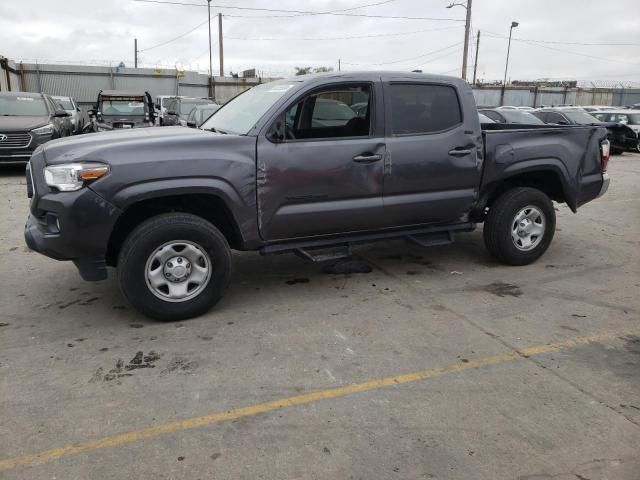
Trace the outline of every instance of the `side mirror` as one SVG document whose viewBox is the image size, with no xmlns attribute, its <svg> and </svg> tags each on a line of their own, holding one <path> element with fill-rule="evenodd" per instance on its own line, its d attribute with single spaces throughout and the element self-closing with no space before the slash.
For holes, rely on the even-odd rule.
<svg viewBox="0 0 640 480">
<path fill-rule="evenodd" d="M 59 118 L 65 117 L 69 117 L 70 115 L 69 113 L 63 110 L 56 110 L 53 116 Z"/>
<path fill-rule="evenodd" d="M 566 120 L 561 120 L 557 122 L 559 123 L 557 124 L 562 125 L 569 125 L 569 122 Z"/>
<path fill-rule="evenodd" d="M 169 115 L 173 116 L 177 116 L 177 113 L 173 110 L 168 110 L 166 113 Z"/>
<path fill-rule="evenodd" d="M 88 116 L 90 117 L 94 117 L 96 114 L 96 110 L 94 109 L 89 109 L 87 112 Z"/>
<path fill-rule="evenodd" d="M 187 127 L 192 128 L 196 128 L 197 126 L 195 121 L 188 121 L 187 123 Z"/>
</svg>

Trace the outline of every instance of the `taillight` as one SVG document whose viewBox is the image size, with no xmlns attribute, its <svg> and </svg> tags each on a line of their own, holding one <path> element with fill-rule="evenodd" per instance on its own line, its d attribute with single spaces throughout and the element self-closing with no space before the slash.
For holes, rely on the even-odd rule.
<svg viewBox="0 0 640 480">
<path fill-rule="evenodd" d="M 605 173 L 607 171 L 607 167 L 610 156 L 610 144 L 609 140 L 603 140 L 600 145 L 600 153 L 601 173 Z"/>
</svg>

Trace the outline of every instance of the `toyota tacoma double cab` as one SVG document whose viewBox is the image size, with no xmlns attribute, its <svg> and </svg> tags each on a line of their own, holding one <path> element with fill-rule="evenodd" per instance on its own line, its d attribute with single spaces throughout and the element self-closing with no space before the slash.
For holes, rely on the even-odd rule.
<svg viewBox="0 0 640 480">
<path fill-rule="evenodd" d="M 507 124 L 481 124 L 470 85 L 458 78 L 401 72 L 341 72 L 275 81 L 254 87 L 225 104 L 198 129 L 174 127 L 110 131 L 50 142 L 35 151 L 26 169 L 30 210 L 25 229 L 26 244 L 32 249 L 59 260 L 73 260 L 84 280 L 95 281 L 107 278 L 107 267 L 116 267 L 122 293 L 143 315 L 162 320 L 184 319 L 205 313 L 220 299 L 228 283 L 232 266 L 231 250 L 254 250 L 264 255 L 291 252 L 311 260 L 326 260 L 347 253 L 353 244 L 391 238 L 405 238 L 423 245 L 450 243 L 457 232 L 468 232 L 484 222 L 483 238 L 491 255 L 507 265 L 528 265 L 545 253 L 554 236 L 556 217 L 552 201 L 565 202 L 573 212 L 608 189 L 609 144 L 605 127 Z M 349 105 L 367 105 L 357 113 Z"/>
</svg>

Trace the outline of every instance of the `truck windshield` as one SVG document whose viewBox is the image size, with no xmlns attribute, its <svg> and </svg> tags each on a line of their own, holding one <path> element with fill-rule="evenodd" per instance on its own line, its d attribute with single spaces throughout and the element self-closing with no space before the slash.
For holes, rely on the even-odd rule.
<svg viewBox="0 0 640 480">
<path fill-rule="evenodd" d="M 60 103 L 65 110 L 74 110 L 74 107 L 72 103 L 70 98 L 66 97 L 52 97 L 59 103 Z"/>
<path fill-rule="evenodd" d="M 48 112 L 45 104 L 42 98 L 14 96 L 0 96 L 0 116 L 47 116 Z"/>
<path fill-rule="evenodd" d="M 130 115 L 132 116 L 145 114 L 145 105 L 142 98 L 103 98 L 101 102 L 101 111 L 103 115 Z"/>
<path fill-rule="evenodd" d="M 288 91 L 295 86 L 294 81 L 277 81 L 256 86 L 231 100 L 200 127 L 205 130 L 214 129 L 219 132 L 246 135 L 270 107 L 276 102 Z"/>
<path fill-rule="evenodd" d="M 210 101 L 204 100 L 186 100 L 184 99 L 180 101 L 179 112 L 180 116 L 186 116 L 197 106 L 211 103 Z"/>
</svg>

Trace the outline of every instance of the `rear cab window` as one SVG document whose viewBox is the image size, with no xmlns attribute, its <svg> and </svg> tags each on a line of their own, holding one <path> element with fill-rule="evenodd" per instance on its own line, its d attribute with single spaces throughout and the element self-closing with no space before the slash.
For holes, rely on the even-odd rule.
<svg viewBox="0 0 640 480">
<path fill-rule="evenodd" d="M 434 133 L 448 130 L 462 124 L 462 114 L 460 102 L 454 87 L 445 85 L 418 83 L 390 83 L 389 88 L 389 96 L 391 111 L 391 134 L 396 135 L 409 135 Z"/>
</svg>

